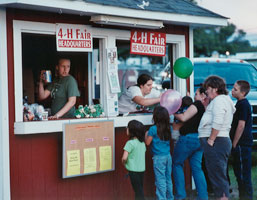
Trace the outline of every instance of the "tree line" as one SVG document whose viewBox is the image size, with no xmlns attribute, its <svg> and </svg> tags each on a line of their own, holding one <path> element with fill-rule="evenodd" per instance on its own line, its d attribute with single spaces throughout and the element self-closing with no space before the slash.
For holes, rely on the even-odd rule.
<svg viewBox="0 0 257 200">
<path fill-rule="evenodd" d="M 245 31 L 241 29 L 237 29 L 236 25 L 232 23 L 229 23 L 228 26 L 224 27 L 199 28 L 194 28 L 194 57 L 205 56 L 209 57 L 210 56 L 211 56 L 214 51 L 216 51 L 220 54 L 221 54 L 225 55 L 227 51 L 232 55 L 239 52 L 253 52 L 257 51 L 257 46 L 251 46 L 250 41 L 245 38 L 246 34 L 246 32 Z M 192 3 L 196 4 L 198 3 L 194 0 L 187 0 Z"/>
<path fill-rule="evenodd" d="M 257 51 L 257 46 L 251 46 L 250 41 L 245 38 L 246 34 L 246 32 L 245 31 L 241 29 L 237 30 L 236 25 L 232 24 L 234 23 L 229 23 L 228 26 L 224 27 L 208 28 L 198 28 L 194 29 L 194 57 L 205 56 L 211 56 L 212 52 L 216 51 L 220 54 L 221 54 L 225 55 L 226 51 L 230 51 L 230 55 L 233 54 L 240 52 L 252 52 Z"/>
</svg>

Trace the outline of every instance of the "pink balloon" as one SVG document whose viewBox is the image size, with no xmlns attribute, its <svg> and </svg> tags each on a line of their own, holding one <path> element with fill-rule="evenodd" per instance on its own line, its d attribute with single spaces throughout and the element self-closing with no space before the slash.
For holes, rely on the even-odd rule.
<svg viewBox="0 0 257 200">
<path fill-rule="evenodd" d="M 180 107 L 182 103 L 182 99 L 180 93 L 175 90 L 169 89 L 168 90 L 164 92 L 161 96 L 160 101 L 160 105 L 166 108 L 168 111 L 170 115 L 175 113 Z"/>
</svg>

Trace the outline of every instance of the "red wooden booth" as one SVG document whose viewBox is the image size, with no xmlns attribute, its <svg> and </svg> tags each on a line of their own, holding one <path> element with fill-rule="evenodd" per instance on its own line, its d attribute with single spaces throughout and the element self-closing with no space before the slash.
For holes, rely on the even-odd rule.
<svg viewBox="0 0 257 200">
<path fill-rule="evenodd" d="M 161 4 L 152 0 L 149 5 L 137 5 L 136 1 L 119 1 L 114 4 L 110 2 L 89 0 L 78 1 L 68 0 L 38 1 L 23 0 L 0 2 L 0 108 L 1 112 L 0 121 L 0 165 L 0 199 L 27 200 L 51 199 L 74 200 L 90 199 L 94 200 L 133 199 L 134 194 L 121 159 L 123 148 L 127 140 L 126 129 L 127 124 L 131 119 L 136 119 L 148 126 L 152 125 L 152 114 L 140 114 L 124 116 L 118 116 L 117 103 L 119 97 L 124 88 L 135 83 L 135 78 L 139 73 L 148 72 L 155 76 L 157 88 L 161 86 L 162 74 L 168 62 L 173 63 L 179 57 L 193 58 L 193 28 L 200 26 L 215 26 L 226 25 L 227 19 L 190 3 L 184 2 L 171 1 Z M 63 119 L 43 121 L 23 121 L 23 100 L 26 95 L 29 104 L 37 103 L 49 108 L 50 100 L 39 102 L 37 92 L 39 71 L 43 69 L 51 70 L 53 75 L 55 70 L 54 60 L 60 52 L 72 59 L 71 73 L 77 81 L 81 96 L 77 101 L 76 108 L 80 105 L 92 105 L 94 100 L 100 101 L 105 113 L 103 118 Z M 63 150 L 63 125 L 75 123 L 100 122 L 106 120 L 113 120 L 114 135 L 113 156 L 114 166 L 113 170 L 100 173 L 69 178 L 62 178 L 63 162 L 62 158 Z M 56 42 L 58 35 L 57 31 L 60 24 L 68 30 L 75 30 L 85 26 L 91 37 L 91 49 L 83 52 L 71 49 L 63 51 L 58 49 Z M 165 40 L 161 55 L 152 55 L 148 53 L 130 54 L 131 34 L 136 31 L 153 34 L 160 33 Z M 155 194 L 154 177 L 150 149 L 147 149 L 146 158 L 145 189 L 145 196 L 154 198 Z M 120 87 L 116 87 L 109 82 L 108 51 L 117 51 L 117 68 L 115 72 Z M 174 75 L 171 78 L 171 86 L 183 95 L 188 91 L 192 90 L 192 78 L 180 79 Z M 192 188 L 190 169 L 187 163 L 185 167 L 186 187 Z M 168 6 L 175 8 L 167 11 Z M 85 39 L 86 35 L 79 36 Z"/>
</svg>

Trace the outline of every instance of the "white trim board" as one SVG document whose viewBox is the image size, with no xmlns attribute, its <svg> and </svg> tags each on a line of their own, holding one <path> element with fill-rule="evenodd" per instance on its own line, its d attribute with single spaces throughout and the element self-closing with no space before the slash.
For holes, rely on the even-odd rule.
<svg viewBox="0 0 257 200">
<path fill-rule="evenodd" d="M 6 17 L 6 13 L 5 9 L 0 8 L 0 45 L 0 86 L 1 84 L 0 91 L 0 108 L 1 112 L 0 117 L 0 199 L 10 200 L 10 167 L 9 162 L 10 164 L 9 151 L 9 129 L 8 98 L 8 77 L 7 54 L 7 42 Z"/>
<path fill-rule="evenodd" d="M 194 43 L 193 41 L 194 37 L 193 32 L 193 28 L 190 28 L 189 31 L 189 57 L 192 62 L 193 62 L 194 54 Z M 193 71 L 190 77 L 190 95 L 192 98 L 193 100 L 194 98 L 194 71 Z"/>
<path fill-rule="evenodd" d="M 198 16 L 194 15 L 179 14 L 160 12 L 156 12 L 144 10 L 140 10 L 120 7 L 101 5 L 99 4 L 89 3 L 82 1 L 57 0 L 46 0 L 42 1 L 28 0 L 7 0 L 1 2 L 0 5 L 5 6 L 19 8 L 37 10 L 43 11 L 54 12 L 61 14 L 64 13 L 70 14 L 85 15 L 89 15 L 87 16 L 98 14 L 118 16 L 126 17 L 130 17 L 134 18 L 136 16 L 139 18 L 144 19 L 159 20 L 169 24 L 176 24 L 198 26 L 227 26 L 227 20 L 226 18 Z"/>
<path fill-rule="evenodd" d="M 63 130 L 63 124 L 76 123 L 88 122 L 93 121 L 97 121 L 114 120 L 114 126 L 115 128 L 126 127 L 129 121 L 135 119 L 142 122 L 145 125 L 152 125 L 152 115 L 130 115 L 132 116 L 120 117 L 90 118 L 76 119 L 66 120 L 62 120 L 42 121 L 22 122 L 15 122 L 14 127 L 14 132 L 16 135 L 37 134 L 47 133 L 62 132 Z"/>
</svg>

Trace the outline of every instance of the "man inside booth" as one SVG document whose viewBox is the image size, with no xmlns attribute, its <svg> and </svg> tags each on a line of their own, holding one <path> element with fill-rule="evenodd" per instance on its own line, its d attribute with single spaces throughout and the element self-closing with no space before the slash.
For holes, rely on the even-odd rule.
<svg viewBox="0 0 257 200">
<path fill-rule="evenodd" d="M 47 84 L 46 81 L 46 75 L 45 70 L 40 71 L 39 92 L 39 100 L 46 100 L 50 95 L 52 100 L 51 105 L 51 115 L 48 119 L 69 118 L 73 118 L 75 115 L 75 108 L 76 100 L 80 95 L 78 88 L 77 82 L 74 77 L 69 74 L 70 70 L 71 62 L 69 58 L 59 58 L 57 63 L 56 68 L 57 77 L 51 82 Z"/>
</svg>

